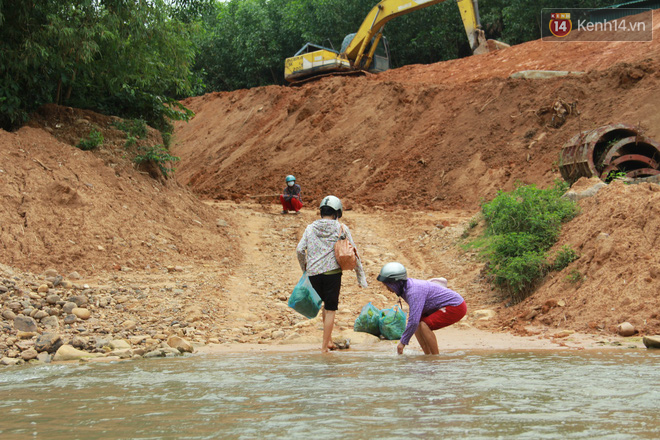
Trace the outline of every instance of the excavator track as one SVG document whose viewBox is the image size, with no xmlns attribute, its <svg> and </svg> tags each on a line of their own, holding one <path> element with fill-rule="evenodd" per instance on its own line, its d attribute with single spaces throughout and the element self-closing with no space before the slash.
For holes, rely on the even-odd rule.
<svg viewBox="0 0 660 440">
<path fill-rule="evenodd" d="M 328 77 L 343 76 L 365 76 L 370 73 L 362 70 L 355 70 L 353 71 L 348 71 L 340 72 L 342 71 L 332 72 L 326 73 L 312 76 L 307 78 L 296 81 L 289 82 L 288 86 L 299 86 L 309 82 L 316 81 L 320 79 Z"/>
<path fill-rule="evenodd" d="M 559 160 L 559 169 L 563 178 L 571 184 L 582 177 L 597 177 L 607 182 L 615 175 L 632 179 L 647 178 L 655 176 L 660 177 L 660 143 L 641 134 L 639 127 L 626 124 L 611 124 L 592 130 L 584 131 L 574 136 L 563 145 Z"/>
</svg>

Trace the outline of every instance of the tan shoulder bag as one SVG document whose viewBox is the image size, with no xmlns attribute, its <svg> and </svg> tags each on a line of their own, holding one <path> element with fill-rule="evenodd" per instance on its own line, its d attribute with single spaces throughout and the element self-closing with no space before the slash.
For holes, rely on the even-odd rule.
<svg viewBox="0 0 660 440">
<path fill-rule="evenodd" d="M 338 263 L 342 270 L 352 270 L 356 268 L 358 255 L 357 250 L 353 247 L 348 239 L 346 234 L 343 229 L 343 224 L 340 227 L 339 237 L 335 245 L 335 256 Z"/>
</svg>

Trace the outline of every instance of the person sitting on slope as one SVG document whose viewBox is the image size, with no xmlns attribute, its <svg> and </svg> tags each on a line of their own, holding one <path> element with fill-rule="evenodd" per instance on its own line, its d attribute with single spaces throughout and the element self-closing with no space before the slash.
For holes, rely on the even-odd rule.
<svg viewBox="0 0 660 440">
<path fill-rule="evenodd" d="M 282 214 L 286 214 L 292 209 L 297 215 L 303 205 L 301 197 L 301 186 L 296 183 L 296 178 L 292 175 L 288 175 L 285 180 L 287 185 L 279 198 L 283 208 Z"/>
</svg>

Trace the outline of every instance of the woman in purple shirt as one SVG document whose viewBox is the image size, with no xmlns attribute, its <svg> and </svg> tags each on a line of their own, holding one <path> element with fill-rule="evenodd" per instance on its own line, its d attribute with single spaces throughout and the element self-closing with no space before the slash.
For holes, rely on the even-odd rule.
<svg viewBox="0 0 660 440">
<path fill-rule="evenodd" d="M 437 340 L 433 331 L 454 324 L 463 318 L 467 311 L 466 304 L 462 296 L 438 282 L 408 278 L 406 269 L 402 264 L 395 262 L 384 265 L 377 278 L 391 291 L 408 303 L 409 307 L 409 314 L 406 328 L 397 347 L 397 353 L 402 354 L 414 333 L 425 354 L 439 354 Z"/>
</svg>

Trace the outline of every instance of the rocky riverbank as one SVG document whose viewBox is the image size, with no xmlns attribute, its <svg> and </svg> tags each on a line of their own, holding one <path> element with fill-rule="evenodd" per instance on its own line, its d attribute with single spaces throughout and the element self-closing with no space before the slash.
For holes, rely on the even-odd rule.
<svg viewBox="0 0 660 440">
<path fill-rule="evenodd" d="M 2 332 L 0 332 L 0 365 L 14 365 L 26 362 L 44 362 L 103 357 L 111 359 L 123 359 L 139 357 L 171 356 L 193 351 L 194 345 L 209 343 L 209 335 L 196 327 L 206 322 L 203 301 L 194 301 L 186 295 L 187 285 L 182 283 L 156 288 L 139 285 L 125 285 L 117 275 L 106 285 L 91 286 L 83 282 L 78 273 L 60 274 L 52 268 L 39 275 L 20 273 L 6 266 L 0 266 L 0 303 Z M 183 272 L 183 267 L 169 267 L 168 273 Z M 175 311 L 169 316 L 161 316 L 166 310 Z M 192 304 L 202 302 L 202 307 Z M 211 337 L 212 342 L 220 341 Z"/>
</svg>

